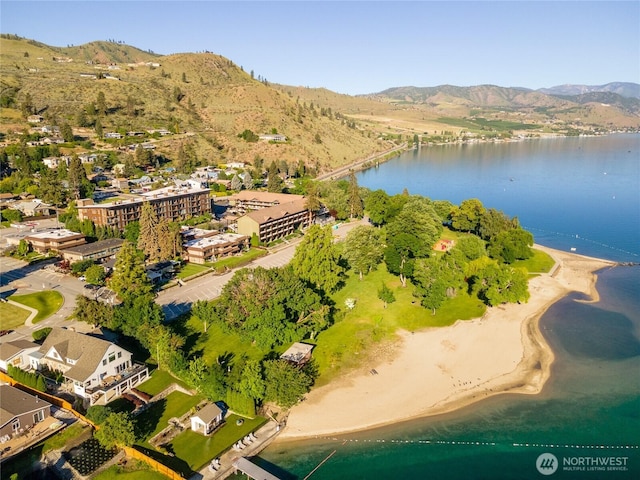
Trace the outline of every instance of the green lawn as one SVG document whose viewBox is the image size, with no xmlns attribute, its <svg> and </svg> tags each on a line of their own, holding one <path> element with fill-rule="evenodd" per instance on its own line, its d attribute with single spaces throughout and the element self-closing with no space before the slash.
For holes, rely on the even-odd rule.
<svg viewBox="0 0 640 480">
<path fill-rule="evenodd" d="M 232 414 L 225 419 L 225 424 L 211 436 L 207 437 L 201 434 L 188 430 L 175 437 L 171 445 L 176 456 L 185 461 L 192 470 L 196 471 L 203 467 L 211 460 L 219 456 L 225 451 L 232 447 L 234 443 L 250 433 L 255 431 L 267 422 L 267 419 L 263 417 L 257 417 L 253 419 L 249 419 Z M 242 418 L 243 422 L 242 425 L 237 425 L 235 421 Z"/>
<path fill-rule="evenodd" d="M 241 256 L 236 256 L 226 257 L 214 263 L 207 263 L 206 265 L 211 266 L 217 271 L 221 272 L 227 268 L 232 269 L 240 267 L 247 264 L 256 259 L 266 255 L 268 252 L 262 249 L 252 248 Z"/>
<path fill-rule="evenodd" d="M 208 365 L 217 362 L 218 357 L 232 354 L 236 357 L 246 356 L 246 358 L 260 360 L 270 351 L 264 351 L 255 346 L 243 339 L 239 334 L 230 332 L 224 332 L 219 325 L 215 325 L 209 326 L 206 333 L 203 333 L 203 324 L 192 315 L 187 322 L 186 327 L 189 332 L 198 334 L 198 338 L 192 349 L 194 351 L 202 351 L 203 358 Z"/>
<path fill-rule="evenodd" d="M 189 387 L 180 380 L 174 377 L 165 370 L 154 370 L 149 379 L 137 387 L 141 391 L 153 396 L 156 395 L 164 390 L 173 383 L 176 383 L 181 386 L 188 389 Z"/>
<path fill-rule="evenodd" d="M 539 250 L 533 249 L 534 255 L 532 258 L 525 260 L 519 260 L 511 264 L 515 267 L 523 267 L 527 269 L 529 273 L 548 273 L 554 265 L 555 261 L 546 253 Z"/>
<path fill-rule="evenodd" d="M 125 467 L 114 465 L 97 475 L 92 477 L 95 480 L 167 480 L 167 477 L 160 473 L 153 471 L 144 462 L 132 462 L 133 465 Z"/>
<path fill-rule="evenodd" d="M 19 326 L 23 325 L 30 314 L 30 312 L 24 309 L 14 305 L 6 303 L 0 303 L 0 330 L 14 329 Z"/>
<path fill-rule="evenodd" d="M 137 417 L 136 422 L 138 437 L 144 440 L 139 444 L 147 448 L 153 448 L 147 441 L 155 435 L 168 426 L 168 421 L 174 417 L 180 417 L 204 399 L 200 396 L 191 396 L 175 390 L 164 399 L 156 402 L 147 410 L 142 414 Z"/>
<path fill-rule="evenodd" d="M 346 370 L 358 367 L 378 355 L 380 347 L 394 340 L 398 329 L 414 331 L 429 327 L 450 325 L 459 319 L 466 320 L 482 316 L 486 308 L 479 300 L 462 293 L 455 298 L 447 300 L 435 314 L 419 305 L 419 301 L 412 295 L 413 288 L 409 282 L 406 287 L 402 287 L 398 278 L 388 273 L 384 265 L 380 265 L 377 271 L 369 273 L 361 282 L 356 275 L 350 275 L 344 288 L 335 295 L 336 307 L 342 312 L 337 315 L 337 322 L 327 330 L 320 333 L 316 339 L 317 346 L 312 354 L 319 367 L 320 375 L 317 384 L 326 384 Z M 383 303 L 376 295 L 383 282 L 395 293 L 396 301 L 385 308 Z M 347 298 L 356 298 L 356 306 L 351 310 L 346 309 L 345 302 Z"/>
<path fill-rule="evenodd" d="M 211 269 L 205 265 L 196 264 L 192 263 L 188 263 L 182 267 L 180 272 L 175 276 L 180 279 L 184 279 L 193 275 L 206 271 Z"/>
<path fill-rule="evenodd" d="M 50 290 L 30 294 L 18 295 L 13 295 L 9 297 L 9 299 L 38 310 L 38 313 L 32 323 L 36 323 L 47 318 L 57 312 L 62 306 L 64 302 L 64 298 L 58 291 L 51 290 Z"/>
</svg>

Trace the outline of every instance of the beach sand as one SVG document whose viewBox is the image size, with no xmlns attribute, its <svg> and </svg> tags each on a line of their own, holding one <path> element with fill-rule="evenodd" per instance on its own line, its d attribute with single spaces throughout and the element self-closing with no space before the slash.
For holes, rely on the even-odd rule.
<svg viewBox="0 0 640 480">
<path fill-rule="evenodd" d="M 286 425 L 277 441 L 282 441 L 352 432 L 386 425 L 409 419 L 451 411 L 492 395 L 506 392 L 529 394 L 539 393 L 549 375 L 553 354 L 538 329 L 538 320 L 551 304 L 572 292 L 582 292 L 592 301 L 598 300 L 595 271 L 615 264 L 608 261 L 581 256 L 537 245 L 534 247 L 550 254 L 557 263 L 550 273 L 538 276 L 529 281 L 530 299 L 526 304 L 510 304 L 489 308 L 482 318 L 457 322 L 449 327 L 433 328 L 413 333 L 403 332 L 392 360 L 369 365 L 310 392 L 305 400 L 291 410 Z"/>
</svg>

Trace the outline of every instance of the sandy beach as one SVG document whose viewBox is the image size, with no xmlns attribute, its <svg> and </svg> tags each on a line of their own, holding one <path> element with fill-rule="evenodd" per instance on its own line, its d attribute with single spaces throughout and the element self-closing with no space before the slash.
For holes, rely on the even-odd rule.
<svg viewBox="0 0 640 480">
<path fill-rule="evenodd" d="M 549 374 L 554 355 L 538 330 L 538 319 L 553 303 L 572 292 L 582 292 L 592 301 L 598 300 L 595 271 L 615 264 L 608 261 L 581 256 L 537 245 L 534 247 L 550 254 L 557 263 L 550 273 L 537 276 L 530 281 L 530 300 L 525 304 L 512 304 L 489 308 L 482 318 L 457 322 L 450 327 L 434 328 L 414 333 L 400 332 L 400 340 L 392 360 L 372 364 L 310 392 L 304 401 L 291 410 L 284 430 L 277 441 L 292 440 L 358 431 L 395 423 L 399 421 L 451 411 L 492 395 L 506 392 L 528 394 L 539 394 Z"/>
</svg>

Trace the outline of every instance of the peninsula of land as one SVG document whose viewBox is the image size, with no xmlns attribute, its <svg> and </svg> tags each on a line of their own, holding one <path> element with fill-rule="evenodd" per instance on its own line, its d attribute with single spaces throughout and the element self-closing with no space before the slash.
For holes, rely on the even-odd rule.
<svg viewBox="0 0 640 480">
<path fill-rule="evenodd" d="M 598 270 L 616 265 L 612 262 L 561 251 L 535 245 L 552 256 L 556 263 L 548 274 L 542 274 L 530 280 L 530 300 L 525 304 L 510 304 L 489 308 L 482 318 L 468 321 L 460 321 L 449 327 L 431 328 L 423 331 L 399 333 L 400 341 L 392 359 L 377 362 L 310 392 L 304 401 L 291 410 L 286 427 L 277 440 L 282 441 L 347 433 L 374 428 L 420 417 L 448 412 L 499 393 L 537 394 L 541 391 L 549 375 L 554 356 L 538 328 L 538 322 L 543 313 L 555 302 L 573 292 L 585 294 L 591 302 L 599 300 L 595 286 Z"/>
</svg>

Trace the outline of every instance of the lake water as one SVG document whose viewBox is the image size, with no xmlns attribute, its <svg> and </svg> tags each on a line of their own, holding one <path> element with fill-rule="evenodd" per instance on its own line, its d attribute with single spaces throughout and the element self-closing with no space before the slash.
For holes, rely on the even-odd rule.
<svg viewBox="0 0 640 480">
<path fill-rule="evenodd" d="M 281 467 L 283 478 L 304 478 L 328 457 L 312 475 L 312 479 L 404 478 L 493 479 L 542 478 L 552 470 L 535 467 L 541 454 L 551 453 L 556 457 L 558 469 L 548 478 L 579 479 L 640 479 L 640 266 L 610 268 L 599 272 L 598 289 L 602 300 L 596 304 L 577 303 L 578 296 L 570 296 L 551 306 L 539 323 L 556 356 L 551 377 L 541 394 L 535 396 L 505 395 L 494 397 L 453 413 L 426 418 L 361 433 L 272 446 L 261 455 L 262 460 Z M 625 262 L 640 262 L 640 135 L 616 135 L 596 138 L 539 139 L 515 143 L 433 147 L 408 152 L 374 169 L 358 173 L 359 184 L 374 190 L 380 188 L 393 195 L 407 188 L 409 192 L 458 203 L 467 198 L 479 198 L 485 205 L 518 216 L 523 226 L 533 232 L 536 242 L 555 248 Z"/>
</svg>

